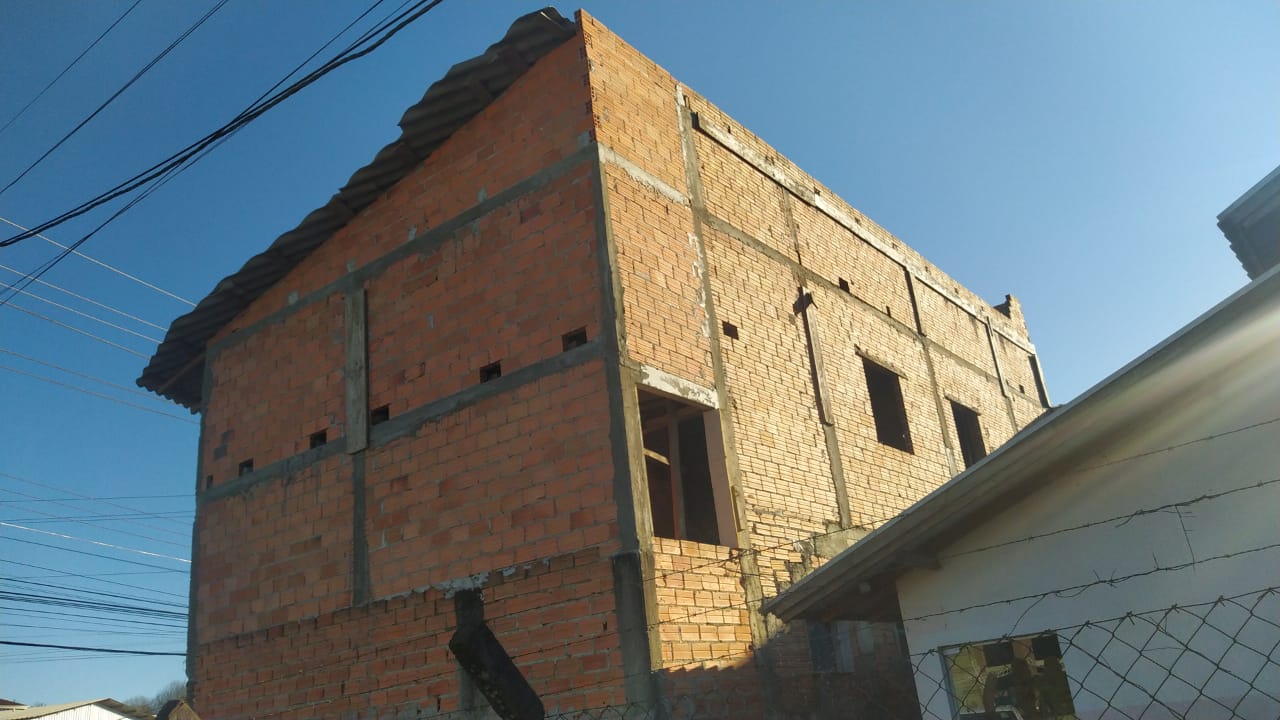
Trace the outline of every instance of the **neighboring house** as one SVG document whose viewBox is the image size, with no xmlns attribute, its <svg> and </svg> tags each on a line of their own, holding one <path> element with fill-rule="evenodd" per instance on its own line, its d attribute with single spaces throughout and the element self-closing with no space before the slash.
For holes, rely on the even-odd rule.
<svg viewBox="0 0 1280 720">
<path fill-rule="evenodd" d="M 1275 268 L 1097 386 L 1023 430 L 1017 437 L 855 544 L 764 606 L 781 619 L 832 623 L 873 620 L 901 622 L 910 652 L 924 718 L 982 717 L 1063 718 L 1158 718 L 1272 720 L 1280 716 L 1280 403 L 1280 275 Z"/>
<path fill-rule="evenodd" d="M 154 715 L 108 698 L 44 706 L 0 705 L 0 720 L 111 720 L 154 720 Z"/>
<path fill-rule="evenodd" d="M 1255 278 L 1280 261 L 1280 168 L 1279 166 L 1235 201 L 1218 216 L 1218 224 L 1250 278 Z"/>
<path fill-rule="evenodd" d="M 188 667 L 195 708 L 205 717 L 407 716 L 481 707 L 485 700 L 557 711 L 608 706 L 674 706 L 713 686 L 761 711 L 811 669 L 805 632 L 769 622 L 757 605 L 1035 420 L 1049 404 L 1018 302 L 986 304 L 587 15 L 573 23 L 547 10 L 520 18 L 487 53 L 456 65 L 403 115 L 402 134 L 332 198 L 175 321 L 138 383 L 201 414 Z M 859 657 L 896 651 L 872 640 L 857 644 Z"/>
</svg>

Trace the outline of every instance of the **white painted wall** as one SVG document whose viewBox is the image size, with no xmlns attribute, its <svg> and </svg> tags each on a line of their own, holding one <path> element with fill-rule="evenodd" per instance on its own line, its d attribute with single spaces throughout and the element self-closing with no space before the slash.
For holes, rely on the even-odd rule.
<svg viewBox="0 0 1280 720">
<path fill-rule="evenodd" d="M 1023 542 L 1017 540 L 1141 510 L 1280 479 L 1280 378 L 1280 309 L 1244 326 L 1229 329 L 1178 365 L 1135 388 L 1134 402 L 1154 409 L 1082 468 L 1063 468 L 1043 476 L 1046 487 L 986 521 L 942 552 L 940 570 L 915 570 L 899 578 L 898 591 L 909 647 L 919 665 L 917 684 L 926 718 L 952 718 L 949 698 L 937 689 L 945 674 L 937 648 L 1098 622 L 1134 613 L 1198 604 L 1280 585 L 1280 548 L 1244 552 L 1280 543 L 1280 481 L 1169 511 Z M 1188 611 L 1172 611 L 1158 629 L 1140 618 L 1062 631 L 1064 659 L 1080 719 L 1133 717 L 1202 720 L 1236 717 L 1274 720 L 1280 716 L 1280 654 L 1280 596 L 1274 592 L 1242 600 L 1254 613 L 1228 601 L 1211 609 L 1209 628 Z M 1046 592 L 1194 562 L 1190 567 L 1044 596 Z M 1231 708 L 1245 694 L 1247 698 L 1234 712 L 1197 696 L 1196 686 L 1207 683 L 1206 693 Z M 1245 680 L 1271 696 L 1245 691 Z M 1163 665 L 1182 678 L 1169 680 Z"/>
</svg>

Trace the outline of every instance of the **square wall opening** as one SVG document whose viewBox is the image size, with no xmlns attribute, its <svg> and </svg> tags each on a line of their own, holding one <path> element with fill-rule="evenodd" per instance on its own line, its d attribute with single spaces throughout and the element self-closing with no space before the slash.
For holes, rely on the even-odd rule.
<svg viewBox="0 0 1280 720">
<path fill-rule="evenodd" d="M 656 393 L 639 390 L 639 401 L 647 483 L 654 536 L 732 547 L 736 545 L 736 528 L 733 518 L 718 412 L 711 409 Z"/>
</svg>

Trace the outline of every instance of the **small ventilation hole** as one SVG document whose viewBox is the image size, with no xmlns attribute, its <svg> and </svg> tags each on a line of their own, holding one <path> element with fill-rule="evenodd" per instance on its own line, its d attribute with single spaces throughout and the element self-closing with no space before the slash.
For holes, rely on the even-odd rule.
<svg viewBox="0 0 1280 720">
<path fill-rule="evenodd" d="M 241 462 L 238 467 L 238 476 L 243 476 L 250 473 L 254 470 L 254 460 L 251 458 Z"/>
<path fill-rule="evenodd" d="M 587 332 L 585 326 L 571 331 L 562 335 L 562 343 L 564 351 L 568 351 L 586 344 L 588 340 Z"/>
<path fill-rule="evenodd" d="M 327 431 L 323 430 L 313 433 L 309 437 L 309 448 L 314 449 L 322 446 L 327 443 Z"/>
<path fill-rule="evenodd" d="M 502 373 L 500 362 L 494 362 L 480 368 L 479 375 L 480 382 L 483 383 L 499 378 Z"/>
<path fill-rule="evenodd" d="M 838 285 L 839 289 L 847 293 L 851 293 L 850 283 L 844 278 L 838 278 Z"/>
<path fill-rule="evenodd" d="M 370 410 L 369 419 L 370 426 L 375 426 L 388 421 L 390 418 L 389 405 L 384 405 Z"/>
<path fill-rule="evenodd" d="M 726 321 L 722 323 L 722 330 L 724 335 L 735 340 L 739 338 L 739 332 L 737 326 Z"/>
<path fill-rule="evenodd" d="M 204 480 L 204 488 L 206 491 L 212 488 L 214 479 L 212 475 L 207 475 Z"/>
</svg>

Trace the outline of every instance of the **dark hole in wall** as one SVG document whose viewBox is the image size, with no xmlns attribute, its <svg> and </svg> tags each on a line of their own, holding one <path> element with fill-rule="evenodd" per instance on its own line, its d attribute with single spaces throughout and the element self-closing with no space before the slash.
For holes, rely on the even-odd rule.
<svg viewBox="0 0 1280 720">
<path fill-rule="evenodd" d="M 207 475 L 204 480 L 204 489 L 208 490 L 212 488 L 214 480 L 212 475 Z"/>
<path fill-rule="evenodd" d="M 371 409 L 369 415 L 369 425 L 375 426 L 388 421 L 390 417 L 389 405 L 384 405 Z"/>
<path fill-rule="evenodd" d="M 914 452 L 899 376 L 892 371 L 864 358 L 863 362 L 866 379 L 878 441 L 906 452 Z"/>
<path fill-rule="evenodd" d="M 238 471 L 238 476 L 243 476 L 253 471 L 254 467 L 254 462 L 252 458 L 239 462 Z"/>
<path fill-rule="evenodd" d="M 564 352 L 587 344 L 588 340 L 587 332 L 585 326 L 571 331 L 562 335 L 562 343 Z"/>
<path fill-rule="evenodd" d="M 314 449 L 327 444 L 327 431 L 323 430 L 311 434 L 309 437 L 309 448 Z"/>
<path fill-rule="evenodd" d="M 495 362 L 481 367 L 479 371 L 479 382 L 484 383 L 499 378 L 502 373 L 500 362 Z"/>
<path fill-rule="evenodd" d="M 724 335 L 735 340 L 739 338 L 739 331 L 737 326 L 724 320 L 722 323 L 722 330 Z"/>
<path fill-rule="evenodd" d="M 962 455 L 966 467 L 975 463 L 987 454 L 982 434 L 979 416 L 977 412 L 955 401 L 951 401 L 951 408 Z"/>
<path fill-rule="evenodd" d="M 846 279 L 842 278 L 838 278 L 838 285 L 839 289 L 847 293 L 851 293 L 851 289 L 850 284 Z"/>
</svg>

